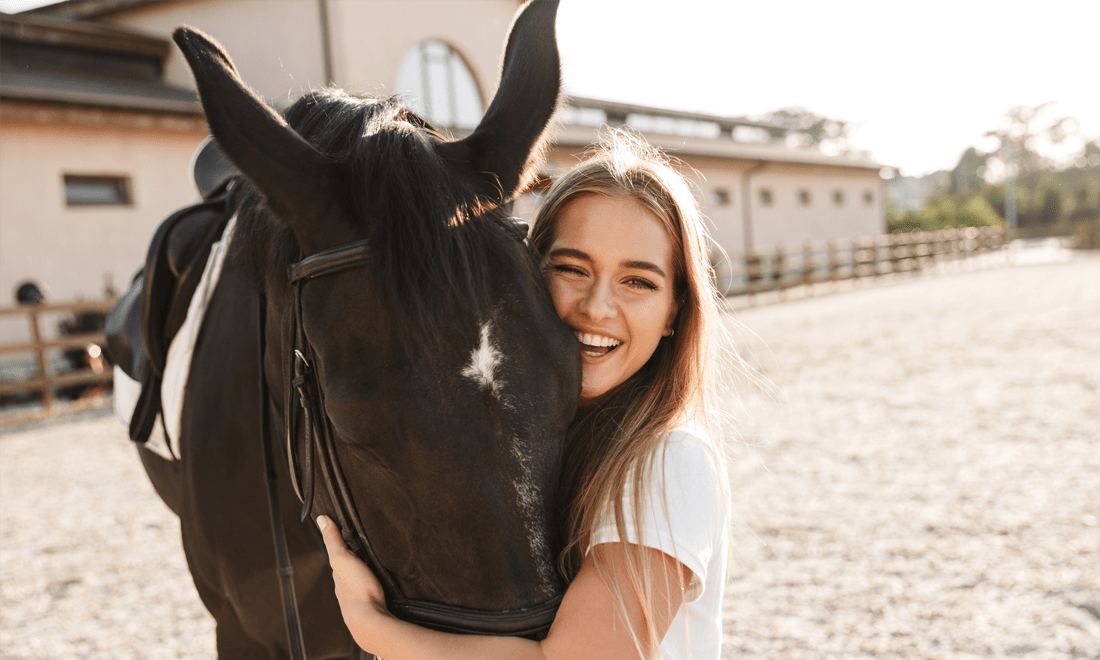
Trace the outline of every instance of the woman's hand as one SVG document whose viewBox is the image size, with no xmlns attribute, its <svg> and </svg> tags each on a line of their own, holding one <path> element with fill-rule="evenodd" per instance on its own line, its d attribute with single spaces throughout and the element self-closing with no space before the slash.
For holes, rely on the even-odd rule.
<svg viewBox="0 0 1100 660">
<path fill-rule="evenodd" d="M 324 540 L 333 574 L 336 594 L 345 623 L 360 647 L 366 650 L 374 648 L 368 634 L 378 627 L 372 623 L 379 617 L 391 617 L 386 608 L 384 592 L 378 580 L 366 565 L 356 556 L 346 548 L 338 527 L 328 516 L 319 516 L 316 521 Z"/>
</svg>

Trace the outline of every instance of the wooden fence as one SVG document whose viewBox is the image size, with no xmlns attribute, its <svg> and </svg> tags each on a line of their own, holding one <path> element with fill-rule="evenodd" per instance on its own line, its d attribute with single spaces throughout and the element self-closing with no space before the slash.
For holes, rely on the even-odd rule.
<svg viewBox="0 0 1100 660">
<path fill-rule="evenodd" d="M 32 354 L 36 369 L 34 374 L 28 377 L 0 379 L 0 395 L 8 396 L 19 393 L 36 393 L 40 394 L 46 413 L 52 412 L 56 401 L 56 391 L 60 388 L 80 385 L 103 384 L 112 382 L 112 372 L 102 357 L 89 368 L 56 373 L 52 367 L 51 352 L 69 349 L 86 349 L 90 344 L 102 345 L 106 343 L 103 331 L 62 335 L 51 337 L 43 326 L 43 317 L 63 318 L 65 314 L 105 313 L 114 305 L 114 300 L 93 301 L 56 304 L 22 305 L 0 308 L 0 318 L 23 315 L 29 323 L 30 340 L 0 343 L 0 356 L 23 353 Z"/>
<path fill-rule="evenodd" d="M 891 273 L 916 273 L 949 260 L 957 260 L 998 249 L 1004 244 L 1004 229 L 997 227 L 971 227 L 967 228 L 836 240 L 784 244 L 756 252 L 730 254 L 728 261 L 716 265 L 719 289 L 728 296 L 747 295 L 770 291 L 782 291 L 797 286 L 880 276 Z"/>
</svg>

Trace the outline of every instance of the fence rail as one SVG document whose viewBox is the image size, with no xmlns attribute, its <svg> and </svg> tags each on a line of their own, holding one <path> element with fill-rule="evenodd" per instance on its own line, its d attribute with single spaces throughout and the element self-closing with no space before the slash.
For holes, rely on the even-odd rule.
<svg viewBox="0 0 1100 660">
<path fill-rule="evenodd" d="M 719 289 L 728 296 L 747 295 L 771 291 L 782 291 L 793 287 L 877 276 L 893 273 L 915 273 L 948 260 L 960 259 L 999 249 L 1004 243 L 1004 230 L 998 227 L 969 227 L 931 232 L 920 232 L 801 243 L 787 243 L 756 252 L 731 253 L 727 262 L 717 264 Z"/>
<path fill-rule="evenodd" d="M 112 372 L 103 364 L 89 368 L 59 373 L 55 373 L 49 358 L 49 351 L 87 347 L 91 344 L 104 345 L 106 340 L 103 332 L 87 332 L 47 338 L 42 323 L 43 317 L 49 315 L 96 313 L 106 313 L 114 303 L 113 299 L 94 301 L 84 301 L 55 304 L 24 305 L 0 308 L 0 318 L 24 315 L 29 325 L 30 340 L 0 343 L 0 355 L 23 353 L 32 353 L 37 373 L 23 378 L 0 378 L 0 395 L 10 395 L 20 393 L 40 393 L 46 413 L 51 413 L 56 402 L 56 391 L 61 388 L 79 385 L 106 384 L 112 382 Z"/>
</svg>

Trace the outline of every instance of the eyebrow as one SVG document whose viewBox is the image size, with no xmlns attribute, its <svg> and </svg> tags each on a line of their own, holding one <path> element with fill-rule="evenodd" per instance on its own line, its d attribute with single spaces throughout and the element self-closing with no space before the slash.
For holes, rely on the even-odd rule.
<svg viewBox="0 0 1100 660">
<path fill-rule="evenodd" d="M 624 268 L 645 270 L 653 272 L 659 275 L 663 278 L 667 279 L 667 275 L 658 265 L 651 262 L 640 260 L 633 260 L 623 262 L 619 265 Z M 549 257 L 555 257 L 562 256 L 575 258 L 588 261 L 592 261 L 591 256 L 584 252 L 573 248 L 559 248 L 551 251 Z"/>
</svg>

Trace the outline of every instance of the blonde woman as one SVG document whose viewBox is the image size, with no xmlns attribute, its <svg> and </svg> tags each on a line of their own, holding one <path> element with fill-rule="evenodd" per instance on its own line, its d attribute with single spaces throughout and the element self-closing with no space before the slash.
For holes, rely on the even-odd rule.
<svg viewBox="0 0 1100 660">
<path fill-rule="evenodd" d="M 367 567 L 345 548 L 335 525 L 325 517 L 318 518 L 327 546 L 343 617 L 359 646 L 388 660 L 408 658 L 651 658 L 716 659 L 720 656 L 722 599 L 728 545 L 722 461 L 707 435 L 706 384 L 717 309 L 705 229 L 688 185 L 658 152 L 627 131 L 607 133 L 596 153 L 553 184 L 539 212 L 529 243 L 543 270 L 557 313 L 577 334 L 582 360 L 582 395 L 566 441 L 562 483 L 562 523 L 568 539 L 560 564 L 569 585 L 548 636 L 540 642 L 523 639 L 444 634 L 401 621 L 388 614 L 381 587 Z"/>
</svg>

